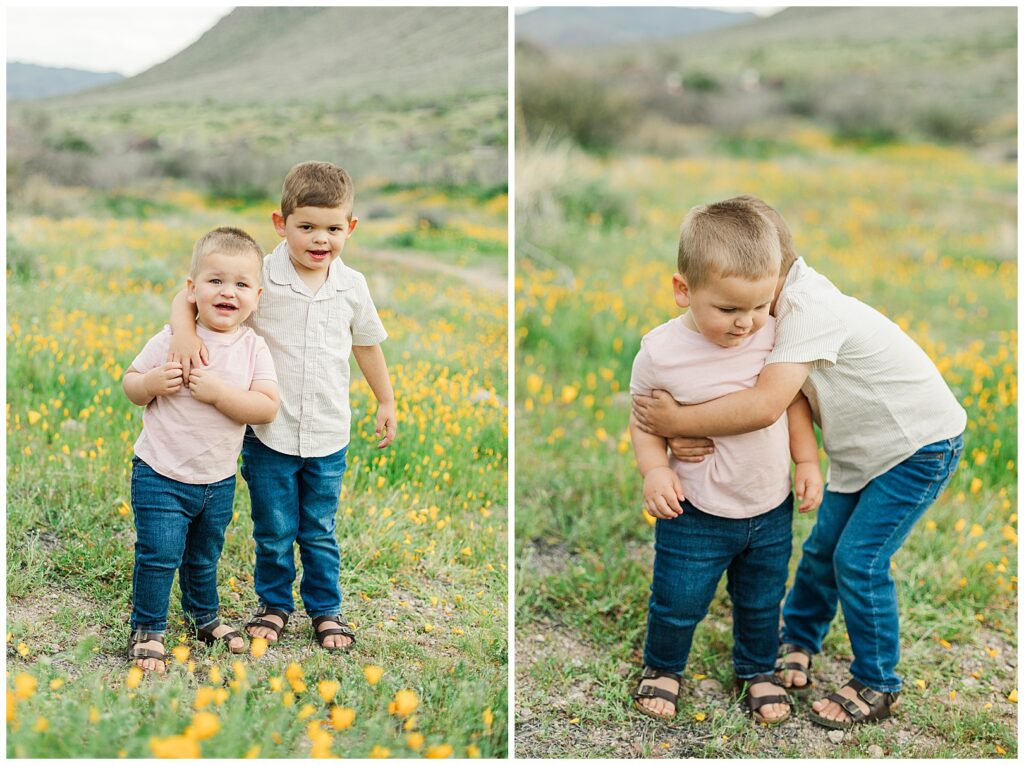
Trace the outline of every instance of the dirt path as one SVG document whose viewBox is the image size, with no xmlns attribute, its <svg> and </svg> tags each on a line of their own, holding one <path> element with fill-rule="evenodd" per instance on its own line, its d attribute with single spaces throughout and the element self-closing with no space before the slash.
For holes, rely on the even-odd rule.
<svg viewBox="0 0 1024 765">
<path fill-rule="evenodd" d="M 507 295 L 507 274 L 482 266 L 460 266 L 438 260 L 430 254 L 415 250 L 387 250 L 373 249 L 367 253 L 366 257 L 398 264 L 420 270 L 432 271 L 453 277 L 481 290 L 498 295 Z"/>
</svg>

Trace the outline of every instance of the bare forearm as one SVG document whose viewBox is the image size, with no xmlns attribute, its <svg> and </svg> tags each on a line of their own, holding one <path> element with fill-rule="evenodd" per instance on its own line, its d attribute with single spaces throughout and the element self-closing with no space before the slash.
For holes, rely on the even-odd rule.
<svg viewBox="0 0 1024 765">
<path fill-rule="evenodd" d="M 734 393 L 700 404 L 680 407 L 673 412 L 671 421 L 667 423 L 672 432 L 670 436 L 701 437 L 710 437 L 734 435 L 751 432 L 767 427 L 779 419 L 785 409 L 773 407 L 769 396 L 755 387 Z"/>
<path fill-rule="evenodd" d="M 196 314 L 194 305 L 188 301 L 186 290 L 181 290 L 174 298 L 171 304 L 170 321 L 171 330 L 174 335 L 189 334 L 196 337 Z"/>
<path fill-rule="evenodd" d="M 646 476 L 652 469 L 668 466 L 667 445 L 666 438 L 646 433 L 639 428 L 631 415 L 630 420 L 630 431 L 637 465 L 642 476 Z"/>
<path fill-rule="evenodd" d="M 791 456 L 794 463 L 811 462 L 818 464 L 818 451 L 809 404 L 806 398 L 801 393 L 794 401 L 787 410 Z"/>
<path fill-rule="evenodd" d="M 278 396 L 259 391 L 234 389 L 226 392 L 213 404 L 219 411 L 236 422 L 243 424 L 264 424 L 274 421 L 279 405 Z"/>
<path fill-rule="evenodd" d="M 149 391 L 146 381 L 145 375 L 141 373 L 129 371 L 124 374 L 122 381 L 122 387 L 126 395 L 132 403 L 141 406 L 147 406 L 156 396 Z"/>
<path fill-rule="evenodd" d="M 380 345 L 371 346 L 352 346 L 352 352 L 378 403 L 392 403 L 395 397 L 390 380 L 385 358 Z"/>
</svg>

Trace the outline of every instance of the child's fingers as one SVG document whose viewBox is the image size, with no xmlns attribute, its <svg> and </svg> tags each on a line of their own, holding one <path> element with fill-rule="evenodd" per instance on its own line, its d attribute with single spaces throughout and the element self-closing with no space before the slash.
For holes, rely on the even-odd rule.
<svg viewBox="0 0 1024 765">
<path fill-rule="evenodd" d="M 671 519 L 676 517 L 681 512 L 681 508 L 677 510 L 672 508 L 672 503 L 674 503 L 678 509 L 678 503 L 674 497 L 670 497 L 671 501 L 663 495 L 658 495 L 655 500 L 661 513 L 660 517 L 666 519 Z"/>
</svg>

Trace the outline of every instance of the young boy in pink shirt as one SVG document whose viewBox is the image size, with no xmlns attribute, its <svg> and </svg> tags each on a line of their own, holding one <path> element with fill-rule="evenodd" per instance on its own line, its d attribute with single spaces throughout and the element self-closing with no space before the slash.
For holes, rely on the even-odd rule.
<svg viewBox="0 0 1024 765">
<path fill-rule="evenodd" d="M 686 462 L 669 455 L 665 438 L 642 431 L 631 417 L 631 431 L 638 466 L 644 478 L 644 507 L 657 519 L 654 567 L 642 677 L 633 697 L 637 710 L 660 719 L 674 718 L 681 680 L 696 625 L 705 616 L 723 572 L 728 572 L 728 589 L 734 608 L 734 668 L 746 705 L 757 721 L 775 725 L 789 718 L 788 697 L 773 673 L 778 647 L 779 604 L 783 598 L 792 544 L 792 509 L 790 454 L 796 464 L 795 483 L 802 513 L 818 505 L 824 488 L 808 402 L 798 395 L 784 417 L 765 429 L 716 440 L 714 453 L 702 461 Z M 693 208 L 683 221 L 673 288 L 677 305 L 690 310 L 646 334 L 633 366 L 631 390 L 634 395 L 650 395 L 653 390 L 666 390 L 680 403 L 698 403 L 754 386 L 774 343 L 774 322 L 769 312 L 782 260 L 779 239 L 772 224 L 751 205 L 733 200 Z"/>
<path fill-rule="evenodd" d="M 195 245 L 186 296 L 198 316 L 196 331 L 209 348 L 217 349 L 209 366 L 193 372 L 184 385 L 181 362 L 165 362 L 172 337 L 168 326 L 150 340 L 123 375 L 123 388 L 131 402 L 145 407 L 142 432 L 134 446 L 131 495 L 137 534 L 133 580 L 131 627 L 128 656 L 146 671 L 165 672 L 164 640 L 170 591 L 176 569 L 179 574 L 182 609 L 194 633 L 207 644 L 222 640 L 233 653 L 244 652 L 244 638 L 218 620 L 217 567 L 227 526 L 232 517 L 236 467 L 247 423 L 272 422 L 278 410 L 277 378 L 268 346 L 253 330 L 239 325 L 256 309 L 261 289 L 262 250 L 248 234 L 235 228 L 217 228 L 200 239 Z"/>
</svg>

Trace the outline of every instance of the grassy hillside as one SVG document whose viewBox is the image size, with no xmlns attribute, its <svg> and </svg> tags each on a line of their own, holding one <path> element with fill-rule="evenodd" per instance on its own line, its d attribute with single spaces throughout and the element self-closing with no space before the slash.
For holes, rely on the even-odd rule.
<svg viewBox="0 0 1024 765">
<path fill-rule="evenodd" d="M 740 24 L 758 18 L 753 14 L 698 8 L 664 8 L 606 7 L 600 8 L 544 7 L 516 16 L 516 39 L 552 47 L 565 46 L 595 46 L 698 34 L 712 29 Z"/>
<path fill-rule="evenodd" d="M 82 104 L 124 105 L 159 102 L 243 101 L 277 102 L 318 101 L 350 105 L 377 99 L 420 104 L 439 97 L 504 92 L 506 84 L 506 10 L 502 8 L 461 8 L 245 7 L 234 10 L 192 45 L 174 57 L 114 87 L 102 89 L 73 101 Z"/>
<path fill-rule="evenodd" d="M 595 122 L 616 124 L 617 142 L 673 154 L 686 148 L 673 126 L 706 125 L 721 133 L 753 134 L 770 139 L 787 130 L 790 122 L 811 119 L 843 139 L 880 142 L 922 137 L 948 142 L 998 145 L 1008 153 L 1016 143 L 1016 8 L 791 8 L 766 19 L 681 39 L 605 47 L 584 52 L 562 50 L 546 58 L 525 49 L 517 61 L 517 92 L 527 128 L 536 136 L 546 131 L 579 137 L 568 121 L 562 99 L 547 94 L 558 89 L 587 104 L 573 106 L 575 116 L 585 110 Z"/>
</svg>

